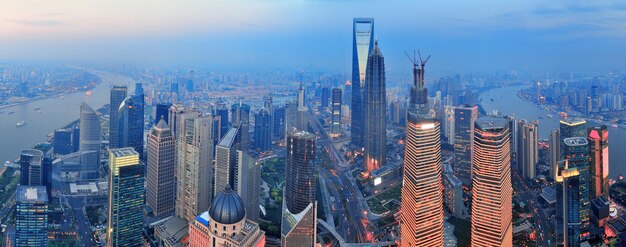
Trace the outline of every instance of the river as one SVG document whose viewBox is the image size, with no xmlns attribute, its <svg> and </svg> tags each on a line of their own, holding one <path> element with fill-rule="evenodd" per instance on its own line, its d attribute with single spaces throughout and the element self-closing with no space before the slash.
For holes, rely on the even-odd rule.
<svg viewBox="0 0 626 247">
<path fill-rule="evenodd" d="M 47 135 L 55 130 L 64 126 L 79 118 L 80 112 L 80 106 L 83 101 L 89 104 L 92 108 L 97 109 L 109 103 L 109 89 L 114 85 L 127 85 L 132 91 L 134 87 L 133 80 L 124 76 L 112 73 L 102 71 L 88 70 L 101 78 L 101 83 L 91 90 L 91 95 L 88 95 L 84 92 L 78 92 L 66 95 L 62 97 L 56 97 L 39 100 L 2 109 L 4 113 L 0 114 L 0 161 L 9 160 L 13 160 L 19 157 L 21 150 L 31 148 L 38 143 L 43 142 L 47 139 Z M 26 126 L 16 127 L 16 123 L 23 120 L 27 122 Z M 37 108 L 41 108 L 40 112 L 36 111 Z"/>
<path fill-rule="evenodd" d="M 539 120 L 539 135 L 541 139 L 548 139 L 551 130 L 559 127 L 559 115 L 555 113 L 553 118 L 548 118 L 547 115 L 549 112 L 519 98 L 516 94 L 518 90 L 525 88 L 525 86 L 513 86 L 511 87 L 498 88 L 486 91 L 478 97 L 485 111 L 489 113 L 493 110 L 497 110 L 504 115 L 514 115 L 517 119 L 535 120 Z M 614 179 L 619 175 L 626 175 L 626 152 L 624 152 L 626 145 L 626 129 L 616 128 L 609 127 L 609 176 Z M 596 123 L 587 123 L 590 125 Z"/>
</svg>

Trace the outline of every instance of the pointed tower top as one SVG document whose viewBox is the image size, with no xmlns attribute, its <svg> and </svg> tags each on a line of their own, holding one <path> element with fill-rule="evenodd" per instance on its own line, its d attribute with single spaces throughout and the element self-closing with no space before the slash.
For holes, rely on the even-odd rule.
<svg viewBox="0 0 626 247">
<path fill-rule="evenodd" d="M 162 115 L 159 121 L 156 126 L 156 127 L 161 129 L 165 129 L 169 128 L 169 127 L 165 121 L 164 118 L 164 116 Z"/>
</svg>

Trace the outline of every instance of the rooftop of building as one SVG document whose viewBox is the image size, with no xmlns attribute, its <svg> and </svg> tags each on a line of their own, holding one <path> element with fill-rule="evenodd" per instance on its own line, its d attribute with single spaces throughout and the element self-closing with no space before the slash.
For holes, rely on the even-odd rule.
<svg viewBox="0 0 626 247">
<path fill-rule="evenodd" d="M 570 119 L 561 119 L 560 122 L 562 124 L 570 126 L 574 126 L 584 124 L 586 123 L 586 121 L 582 119 L 572 118 Z"/>
<path fill-rule="evenodd" d="M 110 153 L 112 156 L 117 158 L 122 157 L 132 156 L 135 155 L 139 155 L 135 150 L 134 148 L 130 147 L 126 147 L 117 149 L 112 149 L 111 148 Z"/>
<path fill-rule="evenodd" d="M 233 224 L 239 222 L 245 218 L 246 214 L 244 205 L 243 201 L 239 195 L 234 191 L 230 188 L 226 188 L 225 190 L 217 194 L 213 200 L 212 204 L 209 210 L 209 214 L 212 220 L 222 224 Z"/>
<path fill-rule="evenodd" d="M 237 127 L 233 127 L 228 130 L 228 131 L 220 141 L 218 144 L 218 146 L 225 147 L 231 147 L 234 143 L 236 139 L 237 131 L 238 133 L 238 129 Z"/>
<path fill-rule="evenodd" d="M 16 194 L 16 199 L 18 202 L 27 203 L 48 202 L 48 197 L 46 189 L 44 186 L 32 186 L 20 185 L 17 187 Z"/>
<path fill-rule="evenodd" d="M 485 131 L 492 130 L 496 130 L 503 129 L 508 127 L 508 122 L 506 119 L 502 118 L 495 117 L 489 116 L 485 116 L 478 118 L 476 121 L 476 126 L 481 129 Z"/>
<path fill-rule="evenodd" d="M 169 242 L 169 246 L 172 244 L 179 243 L 182 238 L 188 235 L 188 224 L 186 220 L 176 217 L 171 217 L 164 222 L 156 226 L 155 229 L 161 239 L 164 239 Z"/>
<path fill-rule="evenodd" d="M 588 145 L 588 141 L 587 138 L 581 137 L 572 137 L 570 138 L 566 138 L 563 140 L 566 146 L 586 146 Z"/>
</svg>

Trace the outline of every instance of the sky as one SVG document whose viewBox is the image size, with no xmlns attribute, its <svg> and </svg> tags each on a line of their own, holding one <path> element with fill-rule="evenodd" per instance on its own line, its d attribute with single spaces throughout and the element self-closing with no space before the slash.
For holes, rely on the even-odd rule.
<svg viewBox="0 0 626 247">
<path fill-rule="evenodd" d="M 409 69 L 411 65 L 403 52 L 417 49 L 432 56 L 428 66 L 440 73 L 465 73 L 514 70 L 539 72 L 546 71 L 601 71 L 626 70 L 626 3 L 622 1 L 597 0 L 593 1 L 565 0 L 512 0 L 508 1 L 480 0 L 471 1 L 361 0 L 112 0 L 105 1 L 85 0 L 4 0 L 0 9 L 0 60 L 57 61 L 180 65 L 185 66 L 231 68 L 255 68 L 322 69 L 350 72 L 352 53 L 352 18 L 357 17 L 371 17 L 375 19 L 375 34 L 385 57 L 387 72 Z"/>
</svg>

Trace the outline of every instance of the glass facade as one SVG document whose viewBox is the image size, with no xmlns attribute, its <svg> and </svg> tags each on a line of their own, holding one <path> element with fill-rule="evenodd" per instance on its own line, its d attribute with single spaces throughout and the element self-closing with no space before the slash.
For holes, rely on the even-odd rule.
<svg viewBox="0 0 626 247">
<path fill-rule="evenodd" d="M 376 40 L 375 46 L 372 52 L 368 57 L 364 93 L 365 113 L 364 117 L 365 123 L 365 170 L 367 174 L 377 169 L 385 164 L 386 156 L 386 86 L 384 58 Z"/>
<path fill-rule="evenodd" d="M 353 21 L 353 47 L 352 70 L 352 83 L 351 116 L 351 140 L 352 144 L 360 147 L 364 146 L 364 94 L 363 90 L 365 85 L 368 56 L 373 48 L 374 42 L 374 20 L 370 18 L 355 18 Z"/>
<path fill-rule="evenodd" d="M 32 186 L 18 185 L 16 192 L 15 221 L 15 246 L 47 246 L 48 232 L 48 197 L 45 186 Z"/>
</svg>

